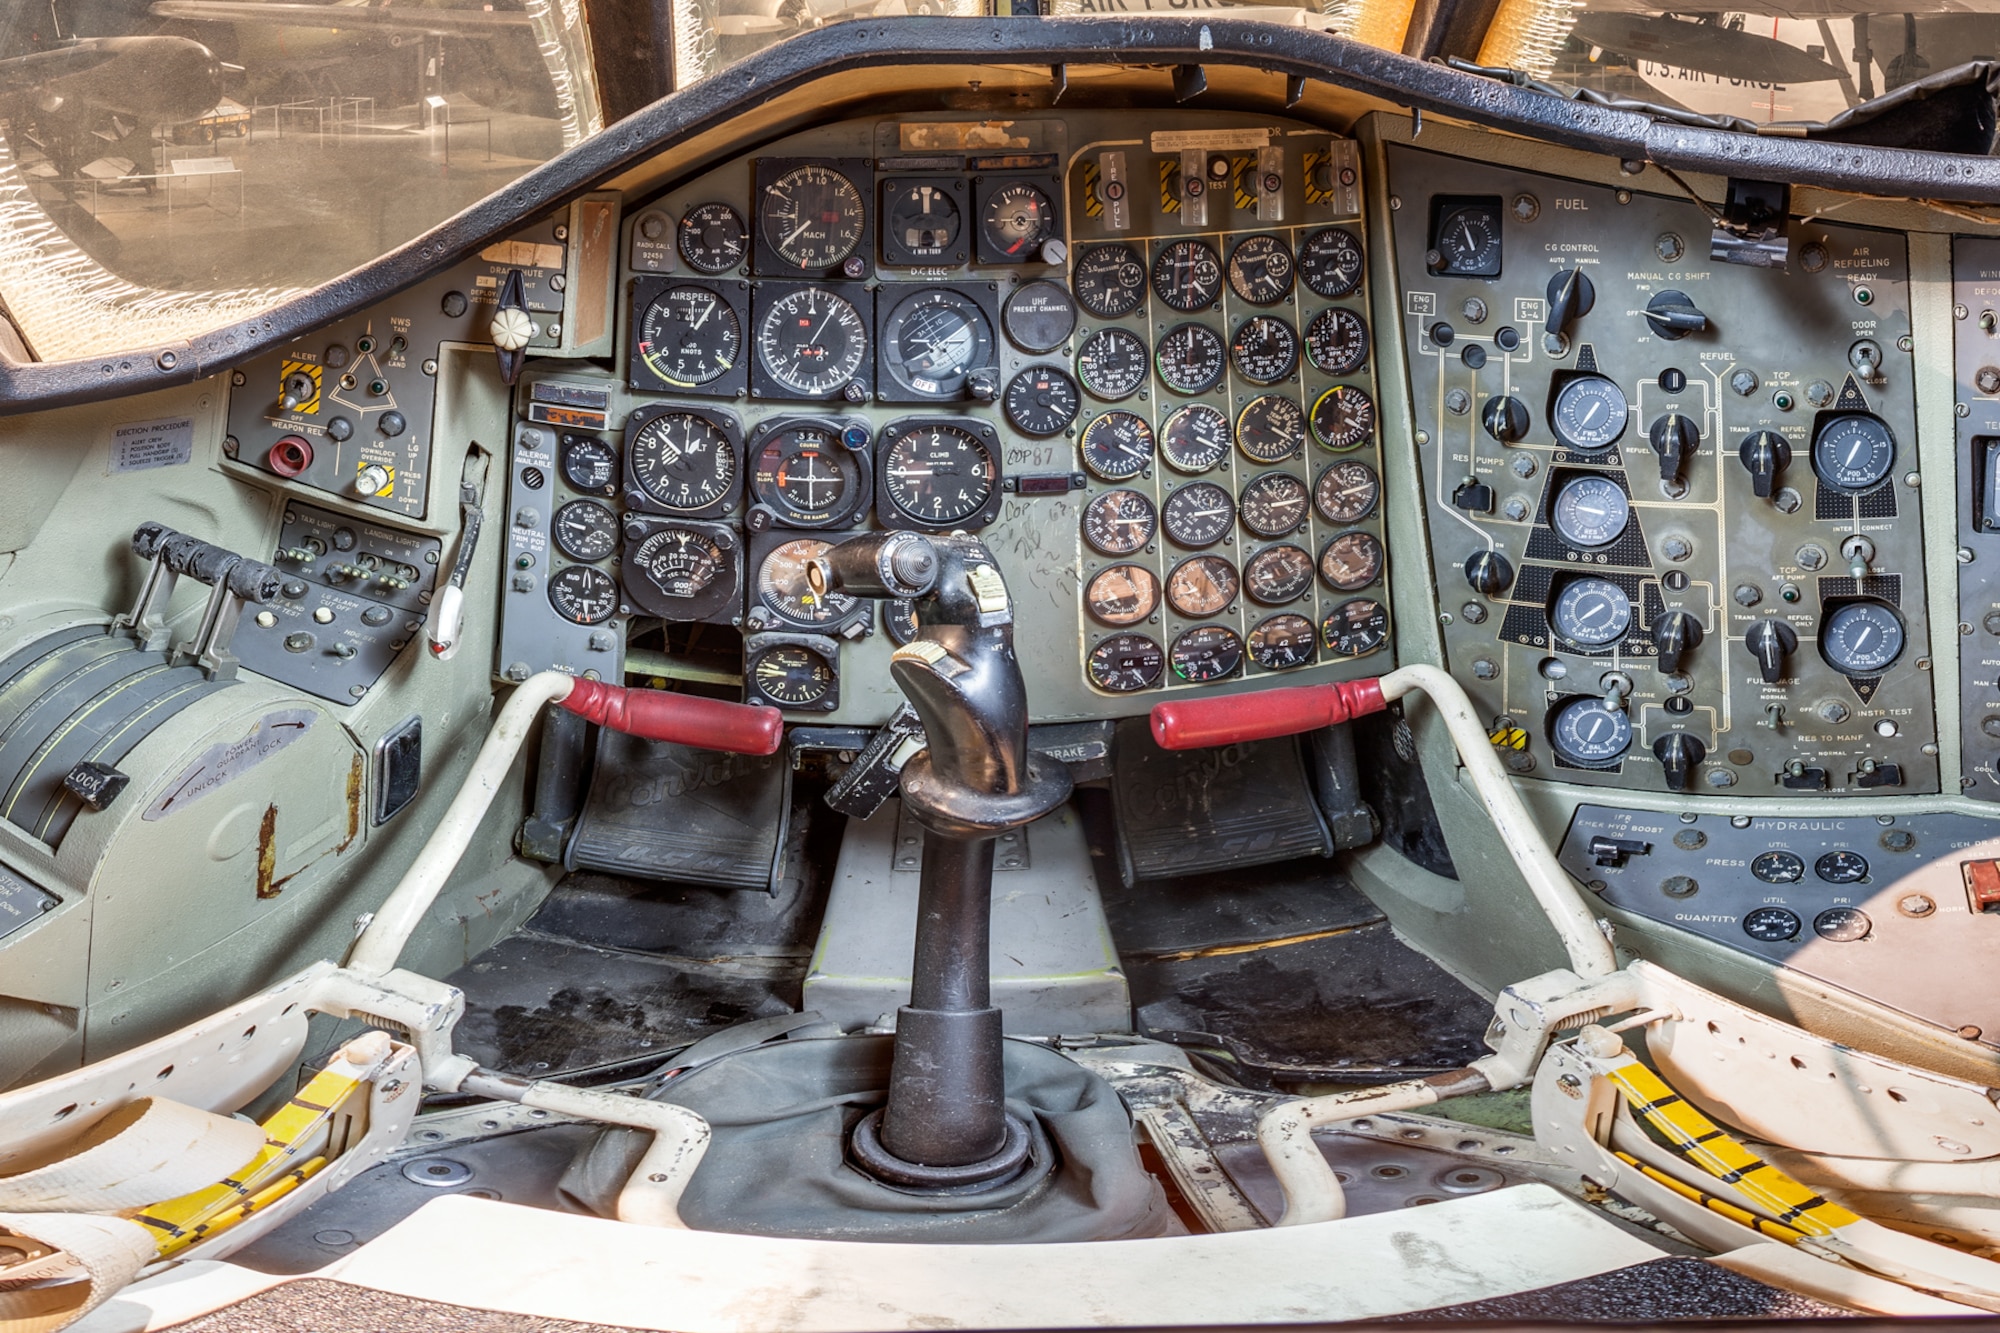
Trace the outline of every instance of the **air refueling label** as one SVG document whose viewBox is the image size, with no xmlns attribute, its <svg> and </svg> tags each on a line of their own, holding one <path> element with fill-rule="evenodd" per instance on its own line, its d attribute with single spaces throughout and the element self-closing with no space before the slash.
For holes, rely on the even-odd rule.
<svg viewBox="0 0 2000 1333">
<path fill-rule="evenodd" d="M 122 424 L 113 427 L 107 471 L 109 475 L 188 464 L 193 454 L 194 421 L 191 416 Z"/>
<path fill-rule="evenodd" d="M 309 709 L 288 709 L 265 715 L 242 740 L 214 744 L 168 784 L 141 817 L 147 821 L 158 821 L 181 810 L 237 778 L 273 754 L 304 735 L 318 715 Z"/>
</svg>

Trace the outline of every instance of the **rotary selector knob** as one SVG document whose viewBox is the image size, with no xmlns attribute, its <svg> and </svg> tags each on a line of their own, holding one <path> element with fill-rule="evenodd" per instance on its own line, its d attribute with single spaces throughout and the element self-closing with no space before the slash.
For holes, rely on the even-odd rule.
<svg viewBox="0 0 2000 1333">
<path fill-rule="evenodd" d="M 1659 292 L 1651 299 L 1643 313 L 1654 334 L 1666 340 L 1678 340 L 1692 333 L 1705 331 L 1708 326 L 1707 317 L 1684 292 L 1669 289 Z"/>
<path fill-rule="evenodd" d="M 1679 792 L 1687 790 L 1695 769 L 1706 756 L 1706 747 L 1699 739 L 1684 732 L 1675 731 L 1662 735 L 1655 740 L 1652 747 L 1655 756 L 1661 764 L 1666 784 L 1670 791 Z"/>
<path fill-rule="evenodd" d="M 1768 498 L 1773 494 L 1776 478 L 1790 462 L 1792 455 L 1791 445 L 1781 436 L 1772 431 L 1759 431 L 1746 438 L 1738 449 L 1739 459 L 1750 475 L 1754 494 L 1760 498 Z"/>
<path fill-rule="evenodd" d="M 1491 397 L 1482 408 L 1481 418 L 1485 429 L 1492 438 L 1504 444 L 1514 443 L 1524 439 L 1530 428 L 1532 419 L 1528 408 L 1521 400 L 1510 395 Z"/>
<path fill-rule="evenodd" d="M 1673 674 L 1681 671 L 1689 654 L 1699 645 L 1703 638 L 1702 626 L 1693 615 L 1685 611 L 1673 611 L 1655 621 L 1649 634 L 1658 654 L 1657 667 L 1662 674 Z"/>
<path fill-rule="evenodd" d="M 1595 294 L 1593 282 L 1579 269 L 1564 269 L 1552 276 L 1546 288 L 1547 306 L 1544 345 L 1553 356 L 1565 346 L 1567 329 L 1571 321 L 1590 312 L 1594 305 Z"/>
<path fill-rule="evenodd" d="M 1467 581 L 1474 590 L 1489 596 L 1496 595 L 1508 589 L 1514 580 L 1514 571 L 1509 560 L 1499 551 L 1489 549 L 1473 553 L 1465 562 L 1463 568 Z"/>
<path fill-rule="evenodd" d="M 1758 663 L 1762 680 L 1767 684 L 1775 684 L 1783 678 L 1785 661 L 1798 647 L 1797 635 L 1790 626 L 1780 621 L 1765 619 L 1752 626 L 1745 638 L 1746 647 Z"/>
<path fill-rule="evenodd" d="M 1695 452 L 1700 442 L 1699 428 L 1693 420 L 1679 413 L 1669 413 L 1655 420 L 1649 429 L 1648 439 L 1658 458 L 1660 479 L 1664 481 L 1678 482 L 1688 456 Z"/>
</svg>

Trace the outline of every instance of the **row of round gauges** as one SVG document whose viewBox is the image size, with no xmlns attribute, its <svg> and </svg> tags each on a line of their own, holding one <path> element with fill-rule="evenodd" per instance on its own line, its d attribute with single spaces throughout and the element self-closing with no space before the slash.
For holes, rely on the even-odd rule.
<svg viewBox="0 0 2000 1333">
<path fill-rule="evenodd" d="M 1196 626 L 1181 633 L 1167 650 L 1149 636 L 1134 632 L 1116 633 L 1094 644 L 1086 658 L 1086 673 L 1091 684 L 1104 692 L 1124 694 L 1159 686 L 1169 665 L 1177 679 L 1194 685 L 1223 681 L 1243 672 L 1246 660 L 1268 671 L 1288 670 L 1312 663 L 1321 649 L 1339 658 L 1359 658 L 1380 649 L 1388 634 L 1388 612 L 1372 598 L 1355 598 L 1338 605 L 1317 623 L 1301 614 L 1287 612 L 1271 616 L 1253 626 L 1246 639 L 1224 625 Z"/>
<path fill-rule="evenodd" d="M 1233 435 L 1236 448 L 1254 463 L 1277 464 L 1299 456 L 1307 440 L 1307 429 L 1325 447 L 1340 453 L 1357 448 L 1371 437 L 1375 421 L 1375 406 L 1364 390 L 1351 386 L 1336 386 L 1322 394 L 1308 414 L 1295 400 L 1278 395 L 1262 395 L 1240 409 L 1233 424 L 1216 406 L 1192 403 L 1170 413 L 1157 434 L 1144 416 L 1125 410 L 1108 411 L 1089 421 L 1078 440 L 1085 466 L 1102 480 L 1117 481 L 1135 477 L 1152 465 L 1156 452 L 1178 471 L 1196 475 L 1214 468 L 1228 453 Z"/>
<path fill-rule="evenodd" d="M 1164 306 L 1183 313 L 1212 308 L 1221 298 L 1225 282 L 1238 298 L 1255 306 L 1277 305 L 1292 294 L 1295 278 L 1323 299 L 1350 297 L 1362 283 L 1364 260 L 1359 240 L 1344 228 L 1324 228 L 1308 235 L 1296 255 L 1283 237 L 1265 232 L 1247 236 L 1234 243 L 1225 260 L 1215 247 L 1198 237 L 1168 241 L 1156 251 L 1150 270 L 1151 292 Z M 1072 283 L 1078 301 L 1089 313 L 1105 319 L 1121 319 L 1138 310 L 1146 297 L 1149 269 L 1136 248 L 1125 242 L 1110 242 L 1081 248 L 1072 267 Z"/>
<path fill-rule="evenodd" d="M 1240 504 L 1218 485 L 1195 482 L 1172 491 L 1163 505 L 1165 533 L 1177 544 L 1194 550 L 1211 546 L 1228 534 L 1233 517 L 1258 537 L 1276 538 L 1302 528 L 1308 487 L 1288 474 L 1267 472 L 1244 487 Z M 1144 492 L 1122 488 L 1099 493 L 1087 504 L 1081 521 L 1083 540 L 1097 553 L 1114 557 L 1128 556 L 1150 547 L 1162 526 L 1162 512 Z M 1373 469 L 1358 460 L 1341 460 L 1326 467 L 1309 490 L 1312 507 L 1326 522 L 1345 525 L 1358 522 L 1374 510 L 1380 496 L 1380 481 Z"/>
<path fill-rule="evenodd" d="M 1263 606 L 1284 606 L 1303 596 L 1311 586 L 1315 571 L 1329 587 L 1342 592 L 1359 591 L 1380 579 L 1384 554 L 1379 540 L 1367 532 L 1353 531 L 1332 537 L 1322 545 L 1317 562 L 1304 548 L 1290 544 L 1273 545 L 1257 552 L 1246 561 L 1240 576 L 1232 562 L 1218 555 L 1196 555 L 1180 561 L 1167 573 L 1165 589 L 1166 604 L 1184 619 L 1205 619 L 1233 606 L 1240 593 Z M 1085 609 L 1100 623 L 1117 629 L 1138 624 L 1157 614 L 1162 596 L 1161 579 L 1146 565 L 1119 562 L 1095 573 L 1084 588 Z"/>
<path fill-rule="evenodd" d="M 1281 383 L 1297 372 L 1301 343 L 1292 325 L 1279 315 L 1255 315 L 1242 322 L 1226 345 L 1219 333 L 1198 322 L 1182 323 L 1163 332 L 1153 350 L 1152 367 L 1169 390 L 1188 396 L 1209 393 L 1221 385 L 1226 371 L 1233 368 L 1238 378 L 1261 387 Z M 1076 366 L 1084 387 L 1101 400 L 1118 401 L 1131 395 L 1146 382 L 1147 350 L 1143 339 L 1121 326 L 1108 326 L 1089 335 L 1079 347 Z M 1305 333 L 1305 355 L 1314 367 L 1327 374 L 1341 376 L 1355 374 L 1366 361 L 1369 345 L 1367 328 L 1360 316 L 1341 307 L 1331 307 L 1316 316 Z"/>
</svg>

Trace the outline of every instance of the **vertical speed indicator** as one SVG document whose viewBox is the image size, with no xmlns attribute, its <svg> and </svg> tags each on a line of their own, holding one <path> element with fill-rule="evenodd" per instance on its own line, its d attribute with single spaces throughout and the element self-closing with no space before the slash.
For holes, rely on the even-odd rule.
<svg viewBox="0 0 2000 1333">
<path fill-rule="evenodd" d="M 886 429 L 877 474 L 880 494 L 888 505 L 878 505 L 878 516 L 888 523 L 899 518 L 904 526 L 936 530 L 983 526 L 997 507 L 999 477 L 994 455 L 971 424 L 947 421 L 919 421 L 893 424 Z"/>
</svg>

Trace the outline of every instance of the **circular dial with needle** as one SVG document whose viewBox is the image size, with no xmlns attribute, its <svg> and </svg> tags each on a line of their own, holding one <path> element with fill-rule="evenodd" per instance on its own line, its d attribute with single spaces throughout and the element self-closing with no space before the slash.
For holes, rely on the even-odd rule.
<svg viewBox="0 0 2000 1333">
<path fill-rule="evenodd" d="M 1077 301 L 1089 314 L 1108 319 L 1121 318 L 1137 310 L 1143 302 L 1146 282 L 1146 268 L 1138 253 L 1131 245 L 1121 243 L 1091 245 L 1080 252 L 1072 271 L 1072 283 Z"/>
<path fill-rule="evenodd" d="M 1285 605 L 1303 595 L 1311 585 L 1314 571 L 1314 561 L 1307 551 L 1295 545 L 1281 544 L 1259 551 L 1245 563 L 1243 573 L 1245 590 L 1252 600 L 1267 606 Z"/>
<path fill-rule="evenodd" d="M 1365 442 L 1373 432 L 1376 418 L 1375 407 L 1367 392 L 1350 385 L 1339 385 L 1325 391 L 1316 401 L 1310 415 L 1310 422 L 1315 437 L 1326 447 L 1338 451 L 1354 448 Z"/>
<path fill-rule="evenodd" d="M 843 297 L 820 287 L 805 287 L 786 292 L 761 310 L 757 331 L 757 352 L 762 370 L 782 392 L 810 399 L 839 395 L 862 371 L 869 349 L 869 333 L 859 311 Z"/>
<path fill-rule="evenodd" d="M 1233 565 L 1221 556 L 1204 555 L 1188 558 L 1173 568 L 1168 579 L 1167 599 L 1174 611 L 1187 619 L 1200 619 L 1217 614 L 1234 602 L 1240 587 L 1239 577 Z"/>
<path fill-rule="evenodd" d="M 1366 324 L 1358 314 L 1341 307 L 1331 307 L 1315 317 L 1308 326 L 1305 339 L 1307 355 L 1314 367 L 1327 374 L 1341 376 L 1354 374 L 1365 364 L 1369 349 L 1369 337 Z"/>
<path fill-rule="evenodd" d="M 1038 186 L 1022 181 L 1015 181 L 1004 185 L 989 197 L 981 217 L 982 231 L 989 253 L 1008 261 L 1031 257 L 1054 232 L 1054 209 L 1048 197 Z"/>
<path fill-rule="evenodd" d="M 1159 579 L 1149 568 L 1135 564 L 1117 564 L 1105 568 L 1092 577 L 1085 590 L 1085 607 L 1095 619 L 1108 626 L 1122 628 L 1142 622 L 1157 609 L 1159 597 Z"/>
<path fill-rule="evenodd" d="M 647 500 L 665 512 L 695 513 L 725 502 L 739 482 L 736 450 L 724 432 L 708 419 L 685 411 L 668 411 L 645 420 L 626 442 L 632 479 Z"/>
<path fill-rule="evenodd" d="M 1168 307 L 1178 312 L 1187 313 L 1212 306 L 1220 298 L 1223 282 L 1222 266 L 1213 247 L 1201 240 L 1189 238 L 1171 242 L 1161 249 L 1155 259 L 1152 272 L 1152 284 L 1155 295 Z"/>
<path fill-rule="evenodd" d="M 1554 396 L 1550 411 L 1552 431 L 1560 442 L 1575 450 L 1593 454 L 1609 448 L 1623 435 L 1628 423 L 1628 403 L 1616 382 L 1600 375 L 1580 375 L 1566 381 Z"/>
<path fill-rule="evenodd" d="M 803 709 L 817 707 L 830 696 L 836 682 L 836 668 L 823 654 L 805 645 L 781 643 L 760 649 L 748 664 L 747 675 L 755 692 L 771 704 L 784 709 Z"/>
<path fill-rule="evenodd" d="M 1162 521 L 1169 538 L 1182 547 L 1198 549 L 1213 545 L 1229 532 L 1235 509 L 1229 492 L 1211 483 L 1195 482 L 1181 487 L 1168 496 L 1162 507 Z"/>
<path fill-rule="evenodd" d="M 1153 432 L 1144 418 L 1130 412 L 1112 411 L 1099 416 L 1086 426 L 1080 440 L 1081 453 L 1086 467 L 1094 474 L 1106 480 L 1123 480 L 1138 474 L 1151 464 L 1154 448 Z"/>
<path fill-rule="evenodd" d="M 1490 206 L 1483 204 L 1457 206 L 1438 219 L 1432 272 L 1480 276 L 1498 276 L 1500 262 L 1501 238 L 1497 217 Z"/>
<path fill-rule="evenodd" d="M 1350 532 L 1335 536 L 1322 547 L 1318 565 L 1321 576 L 1331 588 L 1341 591 L 1356 591 L 1376 581 L 1381 575 L 1383 564 L 1383 549 L 1378 539 L 1366 532 Z"/>
<path fill-rule="evenodd" d="M 1840 605 L 1825 617 L 1818 635 L 1819 647 L 1828 664 L 1845 675 L 1862 678 L 1879 675 L 1894 663 L 1904 650 L 1906 635 L 1902 620 L 1889 605 L 1875 601 L 1855 601 Z"/>
<path fill-rule="evenodd" d="M 1893 467 L 1896 455 L 1896 444 L 1886 425 L 1872 416 L 1852 414 L 1832 418 L 1823 424 L 1815 435 L 1812 446 L 1812 460 L 1815 472 L 1830 485 L 1846 491 L 1857 492 L 1871 489 L 1882 481 Z"/>
<path fill-rule="evenodd" d="M 1276 315 L 1260 315 L 1245 321 L 1237 330 L 1230 343 L 1231 363 L 1244 380 L 1260 385 L 1276 384 L 1291 376 L 1297 367 L 1299 356 L 1298 338 L 1290 323 Z"/>
<path fill-rule="evenodd" d="M 1552 618 L 1556 631 L 1569 642 L 1592 649 L 1605 647 L 1621 639 L 1630 627 L 1633 612 L 1631 603 L 1621 586 L 1602 578 L 1587 577 L 1574 580 L 1564 586 L 1552 609 Z"/>
<path fill-rule="evenodd" d="M 642 576 L 665 597 L 693 598 L 707 591 L 730 562 L 712 537 L 696 529 L 680 525 L 669 525 L 646 536 L 629 554 L 627 576 Z"/>
<path fill-rule="evenodd" d="M 736 313 L 719 294 L 703 286 L 686 284 L 670 287 L 652 299 L 640 317 L 635 343 L 641 361 L 662 383 L 685 390 L 713 382 L 735 367 L 742 352 L 742 328 Z"/>
<path fill-rule="evenodd" d="M 1372 468 L 1357 460 L 1341 460 L 1330 465 L 1320 473 L 1314 488 L 1314 504 L 1321 516 L 1331 523 L 1346 524 L 1357 522 L 1373 511 L 1380 495 L 1380 480 Z"/>
<path fill-rule="evenodd" d="M 800 270 L 823 270 L 839 263 L 856 249 L 864 232 L 865 206 L 859 190 L 849 178 L 833 168 L 815 163 L 791 168 L 765 188 L 758 211 L 764 240 L 785 262 Z"/>
<path fill-rule="evenodd" d="M 1605 768 L 1617 764 L 1630 747 L 1633 737 L 1633 725 L 1628 710 L 1611 708 L 1603 699 L 1587 696 L 1573 699 L 1560 707 L 1550 723 L 1550 742 L 1558 755 L 1569 764 L 1585 768 Z"/>
<path fill-rule="evenodd" d="M 881 364 L 904 391 L 924 398 L 945 399 L 961 396 L 972 371 L 998 366 L 988 317 L 972 299 L 950 288 L 926 287 L 901 299 L 882 326 Z"/>
<path fill-rule="evenodd" d="M 1317 649 L 1317 636 L 1312 622 L 1304 616 L 1292 612 L 1269 617 L 1251 629 L 1246 646 L 1253 662 L 1267 670 L 1286 670 L 1307 664 L 1313 660 Z"/>
<path fill-rule="evenodd" d="M 589 565 L 571 565 L 551 576 L 548 585 L 548 597 L 556 613 L 565 620 L 578 625 L 596 625 L 608 620 L 619 610 L 619 591 L 616 582 L 605 572 Z"/>
<path fill-rule="evenodd" d="M 981 514 L 993 497 L 998 472 L 991 451 L 969 431 L 958 426 L 932 423 L 905 428 L 892 438 L 883 452 L 883 489 L 894 507 L 915 524 L 926 528 L 947 529 L 961 525 Z"/>
<path fill-rule="evenodd" d="M 785 526 L 826 527 L 849 521 L 865 498 L 862 490 L 860 465 L 853 452 L 841 443 L 833 429 L 813 422 L 780 426 L 755 446 L 750 461 L 750 488 L 756 500 L 771 509 Z"/>
<path fill-rule="evenodd" d="M 743 221 L 732 207 L 719 201 L 696 205 L 684 215 L 677 229 L 677 246 L 682 259 L 698 272 L 714 275 L 742 265 L 747 251 L 747 234 Z"/>
<path fill-rule="evenodd" d="M 1238 502 L 1239 513 L 1244 527 L 1257 536 L 1269 538 L 1285 535 L 1300 529 L 1307 521 L 1310 497 L 1306 483 L 1286 473 L 1274 472 L 1258 476 L 1243 487 Z"/>
<path fill-rule="evenodd" d="M 1293 257 L 1289 247 L 1281 237 L 1269 234 L 1258 234 L 1243 238 L 1230 253 L 1226 275 L 1231 288 L 1239 298 L 1254 305 L 1267 306 L 1281 302 L 1292 290 L 1294 271 Z"/>
<path fill-rule="evenodd" d="M 1189 395 L 1205 393 L 1220 383 L 1226 368 L 1226 354 L 1221 338 L 1213 331 L 1198 323 L 1187 323 L 1175 327 L 1160 337 L 1156 350 L 1156 366 L 1161 380 L 1175 392 Z"/>
<path fill-rule="evenodd" d="M 1787 851 L 1775 850 L 1762 853 L 1753 859 L 1750 867 L 1752 875 L 1761 882 L 1777 884 L 1798 882 L 1803 876 L 1805 867 L 1802 859 L 1794 853 Z"/>
<path fill-rule="evenodd" d="M 1824 882 L 1839 885 L 1859 883 L 1866 879 L 1870 872 L 1869 863 L 1861 854 L 1847 849 L 1837 849 L 1823 854 L 1815 860 L 1814 867 L 1815 875 Z"/>
<path fill-rule="evenodd" d="M 1099 553 L 1110 556 L 1128 556 L 1145 548 L 1154 538 L 1158 524 L 1158 516 L 1151 500 L 1136 490 L 1119 489 L 1105 492 L 1093 498 L 1086 507 L 1082 519 L 1082 534 L 1086 543 Z"/>
<path fill-rule="evenodd" d="M 1159 681 L 1165 665 L 1165 653 L 1158 643 L 1140 633 L 1120 633 L 1101 641 L 1092 648 L 1086 663 L 1086 672 L 1091 683 L 1098 689 L 1112 693 L 1128 693 L 1150 688 Z"/>
<path fill-rule="evenodd" d="M 1170 650 L 1169 659 L 1175 674 L 1189 683 L 1210 683 L 1236 674 L 1241 670 L 1244 658 L 1244 644 L 1233 630 L 1216 624 L 1189 629 L 1176 638 Z"/>
<path fill-rule="evenodd" d="M 1325 228 L 1311 234 L 1302 245 L 1298 257 L 1299 274 L 1306 287 L 1319 296 L 1329 299 L 1339 299 L 1350 295 L 1360 287 L 1364 266 L 1364 257 L 1360 242 L 1351 232 L 1341 228 Z"/>
<path fill-rule="evenodd" d="M 1254 399 L 1239 412 L 1235 425 L 1237 444 L 1245 456 L 1258 463 L 1275 464 L 1295 456 L 1304 446 L 1306 439 L 1306 417 L 1298 402 L 1280 395 L 1268 394 Z"/>
<path fill-rule="evenodd" d="M 816 593 L 807 575 L 810 562 L 832 548 L 828 542 L 801 537 L 783 543 L 768 551 L 754 578 L 755 598 L 767 611 L 796 626 L 811 629 L 832 628 L 854 617 L 865 605 L 847 593 L 835 591 Z"/>
<path fill-rule="evenodd" d="M 1743 917 L 1741 924 L 1744 933 L 1759 942 L 1773 943 L 1789 941 L 1797 936 L 1803 924 L 1797 914 L 1783 907 L 1767 906 L 1754 909 Z"/>
<path fill-rule="evenodd" d="M 1571 546 L 1590 549 L 1611 545 L 1624 533 L 1630 517 L 1630 502 L 1623 489 L 1607 476 L 1587 474 L 1566 481 L 1557 493 L 1551 512 L 1552 523 L 1559 536 Z"/>
<path fill-rule="evenodd" d="M 1388 629 L 1388 612 L 1380 603 L 1371 598 L 1354 598 L 1334 608 L 1321 622 L 1320 631 L 1322 642 L 1329 651 L 1339 656 L 1359 657 L 1377 650 L 1386 640 Z"/>
<path fill-rule="evenodd" d="M 1052 366 L 1034 365 L 1020 371 L 1008 384 L 1002 398 L 1003 410 L 1009 422 L 1022 433 L 1037 437 L 1057 435 L 1073 423 L 1080 409 L 1080 394 L 1076 382 L 1062 370 Z"/>
<path fill-rule="evenodd" d="M 617 519 L 610 509 L 593 500 L 576 500 L 557 509 L 552 520 L 553 539 L 558 550 L 571 559 L 592 562 L 604 559 L 616 549 L 619 538 Z"/>
<path fill-rule="evenodd" d="M 1163 424 L 1160 434 L 1160 452 L 1169 465 L 1182 472 L 1193 474 L 1209 471 L 1226 456 L 1230 445 L 1230 424 L 1221 411 L 1205 403 L 1184 405 L 1174 411 Z"/>
<path fill-rule="evenodd" d="M 617 472 L 617 456 L 610 445 L 592 436 L 582 435 L 566 435 L 562 437 L 559 466 L 564 480 L 578 492 L 609 492 L 613 490 Z"/>
<path fill-rule="evenodd" d="M 961 207 L 945 181 L 901 181 L 887 189 L 883 221 L 884 234 L 905 259 L 921 264 L 964 256 L 955 252 L 964 229 Z"/>
<path fill-rule="evenodd" d="M 1079 347 L 1077 358 L 1078 376 L 1084 386 L 1093 396 L 1106 401 L 1120 401 L 1132 395 L 1145 382 L 1148 366 L 1146 345 L 1139 337 L 1120 327 L 1108 327 L 1091 334 Z"/>
</svg>

